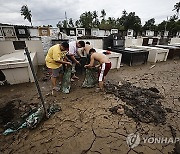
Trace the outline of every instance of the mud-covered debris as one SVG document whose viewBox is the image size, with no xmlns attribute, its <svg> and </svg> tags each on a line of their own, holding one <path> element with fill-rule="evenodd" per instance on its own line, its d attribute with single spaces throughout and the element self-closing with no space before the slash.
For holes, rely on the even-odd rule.
<svg viewBox="0 0 180 154">
<path fill-rule="evenodd" d="M 31 129 L 36 128 L 39 123 L 44 119 L 45 119 L 45 114 L 43 106 L 39 106 L 41 107 L 38 107 L 34 110 L 32 112 L 28 112 L 28 115 L 26 112 L 26 116 L 22 116 L 25 118 L 22 118 L 22 117 L 17 120 L 7 123 L 6 128 L 5 126 L 6 130 L 2 133 L 5 135 L 7 135 L 11 133 L 16 132 L 23 128 L 29 128 Z M 48 117 L 49 117 L 53 114 L 57 112 L 61 111 L 61 109 L 59 105 L 57 104 L 51 104 L 47 109 Z"/>
<path fill-rule="evenodd" d="M 180 154 L 180 141 L 179 141 L 175 143 L 175 145 L 174 149 L 173 154 Z"/>
<path fill-rule="evenodd" d="M 157 65 L 153 65 L 149 68 L 151 69 L 155 67 Z"/>
<path fill-rule="evenodd" d="M 49 69 L 45 66 L 44 68 L 43 66 L 43 77 L 39 80 L 45 82 L 49 81 L 51 77 L 51 73 Z"/>
<path fill-rule="evenodd" d="M 165 110 L 169 113 L 173 113 L 172 109 L 169 108 L 165 108 Z"/>
<path fill-rule="evenodd" d="M 109 111 L 110 111 L 114 114 L 119 114 L 120 115 L 124 114 L 124 109 L 122 105 L 118 105 L 116 106 L 115 106 L 109 109 Z"/>
<path fill-rule="evenodd" d="M 1 108 L 0 109 L 0 127 L 2 127 L 8 123 L 9 122 L 16 120 L 20 118 L 26 113 L 27 113 L 32 110 L 30 106 L 27 102 L 25 102 L 20 99 L 14 99 L 12 100 L 7 102 L 5 106 Z"/>
<path fill-rule="evenodd" d="M 153 91 L 151 92 L 159 93 L 159 90 L 157 88 L 153 87 L 149 88 L 149 90 Z"/>
<path fill-rule="evenodd" d="M 177 135 L 176 130 L 172 125 L 168 125 L 168 126 L 170 129 L 173 139 L 176 141 L 174 147 L 172 154 L 180 154 L 180 142 L 178 137 L 177 139 Z"/>
<path fill-rule="evenodd" d="M 46 82 L 50 80 L 50 75 L 47 75 L 43 77 L 39 80 L 41 81 Z"/>
<path fill-rule="evenodd" d="M 7 103 L 6 106 L 5 106 L 2 108 L 0 108 L 0 124 L 4 125 L 5 124 L 10 121 L 14 118 L 14 114 L 13 109 L 15 105 L 12 103 Z"/>
<path fill-rule="evenodd" d="M 176 130 L 172 127 L 174 126 L 169 125 L 169 127 L 171 131 L 172 136 L 175 140 L 176 136 Z"/>
<path fill-rule="evenodd" d="M 113 94 L 124 102 L 126 102 L 126 105 L 123 106 L 124 108 L 125 113 L 128 117 L 133 118 L 136 122 L 153 123 L 156 125 L 162 123 L 160 124 L 165 124 L 166 120 L 166 111 L 162 105 L 160 101 L 160 99 L 164 98 L 160 93 L 159 95 L 159 91 L 157 88 L 153 87 L 148 89 L 134 86 L 130 83 L 129 82 L 125 82 L 120 86 L 119 86 L 116 84 L 112 84 L 109 82 L 105 84 L 105 86 L 106 92 L 109 93 Z M 116 110 L 118 106 L 117 106 L 110 110 L 112 113 L 116 113 L 117 112 Z"/>
</svg>

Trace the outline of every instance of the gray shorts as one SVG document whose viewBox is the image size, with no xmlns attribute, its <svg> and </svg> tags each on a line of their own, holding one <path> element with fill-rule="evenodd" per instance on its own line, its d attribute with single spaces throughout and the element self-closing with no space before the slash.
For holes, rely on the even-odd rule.
<svg viewBox="0 0 180 154">
<path fill-rule="evenodd" d="M 59 77 L 59 75 L 64 73 L 62 65 L 60 68 L 54 69 L 50 69 L 51 71 L 51 76 L 55 78 Z"/>
</svg>

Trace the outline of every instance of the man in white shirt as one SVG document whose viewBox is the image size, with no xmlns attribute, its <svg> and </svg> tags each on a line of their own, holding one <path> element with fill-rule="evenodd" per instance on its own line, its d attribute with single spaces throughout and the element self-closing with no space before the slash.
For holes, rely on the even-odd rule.
<svg viewBox="0 0 180 154">
<path fill-rule="evenodd" d="M 83 41 L 73 41 L 69 43 L 69 49 L 68 56 L 67 56 L 72 62 L 72 80 L 70 81 L 74 81 L 74 79 L 79 79 L 75 74 L 76 70 L 75 69 L 76 64 L 80 65 L 80 62 L 76 60 L 75 56 L 79 56 L 81 57 L 79 53 L 78 52 L 78 48 L 84 48 L 85 46 L 85 42 Z"/>
</svg>

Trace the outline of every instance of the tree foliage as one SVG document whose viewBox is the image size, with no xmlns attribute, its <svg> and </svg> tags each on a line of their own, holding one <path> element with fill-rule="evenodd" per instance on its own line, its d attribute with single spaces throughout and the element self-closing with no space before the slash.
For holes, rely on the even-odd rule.
<svg viewBox="0 0 180 154">
<path fill-rule="evenodd" d="M 179 16 L 180 6 L 180 2 L 177 2 L 174 6 L 173 12 L 174 11 L 176 11 L 177 19 Z"/>
<path fill-rule="evenodd" d="M 116 29 L 123 30 L 127 31 L 128 29 L 132 29 L 136 32 L 140 32 L 148 30 L 165 32 L 164 31 L 166 30 L 169 31 L 171 35 L 175 35 L 179 30 L 180 32 L 180 20 L 178 20 L 179 13 L 180 7 L 180 2 L 179 2 L 175 4 L 174 7 L 173 11 L 176 11 L 176 14 L 172 15 L 167 21 L 162 21 L 160 24 L 156 25 L 155 23 L 155 19 L 153 18 L 150 19 L 145 22 L 144 26 L 142 26 L 140 17 L 135 14 L 135 12 L 131 12 L 129 13 L 125 10 L 123 10 L 122 15 L 116 19 L 113 17 L 106 17 L 106 12 L 103 8 L 100 13 L 101 13 L 99 17 L 97 11 L 87 11 L 81 14 L 79 20 L 75 21 L 75 25 L 73 22 L 71 17 L 68 24 L 66 20 L 65 20 L 57 24 L 58 27 L 70 28 L 73 27 L 81 27 L 89 29 L 90 28 L 96 28 L 108 30 L 116 28 Z"/>
<path fill-rule="evenodd" d="M 69 22 L 68 24 L 69 28 L 73 28 L 74 26 L 73 19 L 71 18 L 70 17 Z"/>
<path fill-rule="evenodd" d="M 146 30 L 150 30 L 154 31 L 158 28 L 157 27 L 155 24 L 155 20 L 156 19 L 152 18 L 150 19 L 144 23 L 146 24 L 141 28 L 145 31 Z"/>
<path fill-rule="evenodd" d="M 101 16 L 99 16 L 103 18 L 104 21 L 105 19 L 106 13 L 104 9 L 101 11 Z"/>
<path fill-rule="evenodd" d="M 124 20 L 123 24 L 125 28 L 125 30 L 130 29 L 132 29 L 136 31 L 140 31 L 141 27 L 141 20 L 137 15 L 136 17 L 135 12 L 131 12 L 128 14 L 125 15 L 127 16 L 123 16 Z"/>
<path fill-rule="evenodd" d="M 32 27 L 32 22 L 31 18 L 32 18 L 31 10 L 29 10 L 27 5 L 24 5 L 22 6 L 20 11 L 22 16 L 24 16 L 24 20 L 27 19 L 31 24 Z"/>
</svg>

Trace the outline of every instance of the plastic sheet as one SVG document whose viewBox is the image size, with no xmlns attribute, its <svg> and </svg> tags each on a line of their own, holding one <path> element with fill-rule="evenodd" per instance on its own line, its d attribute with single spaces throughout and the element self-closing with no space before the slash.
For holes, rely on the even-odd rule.
<svg viewBox="0 0 180 154">
<path fill-rule="evenodd" d="M 23 128 L 30 128 L 32 129 L 37 127 L 37 126 L 42 120 L 45 116 L 44 109 L 42 106 L 33 111 L 29 114 L 26 113 L 25 112 L 26 116 L 21 116 L 23 117 L 27 117 L 23 119 L 19 119 L 18 121 L 8 123 L 6 126 L 7 128 L 8 126 L 10 127 L 6 129 L 3 133 L 3 135 L 7 135 L 11 133 L 16 132 Z M 50 118 L 50 114 L 51 115 L 62 110 L 61 109 L 58 105 L 52 105 L 48 108 L 47 112 L 48 110 L 48 115 Z"/>
</svg>

